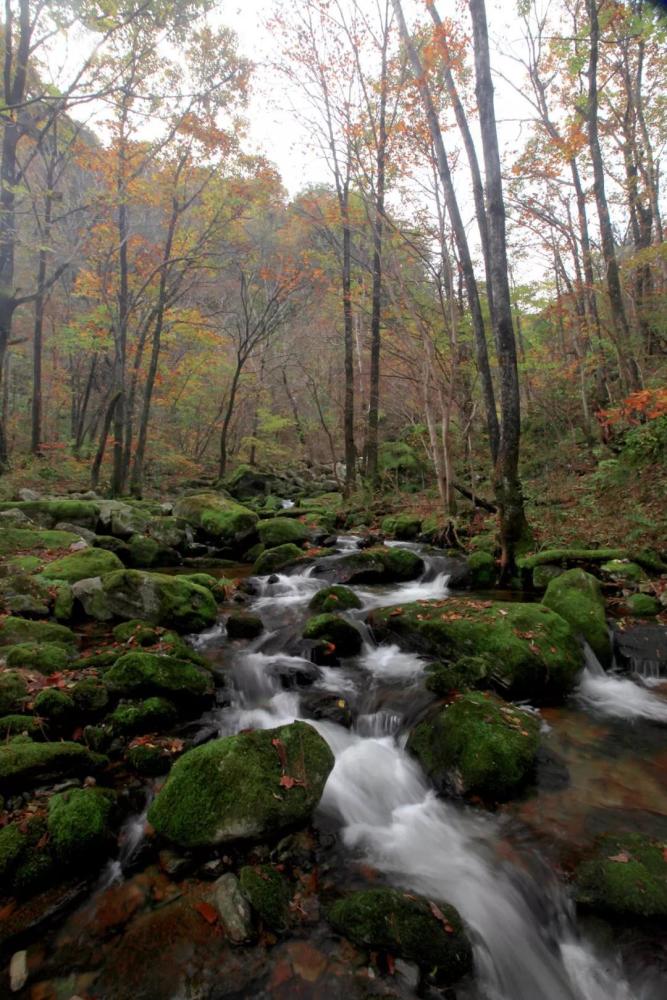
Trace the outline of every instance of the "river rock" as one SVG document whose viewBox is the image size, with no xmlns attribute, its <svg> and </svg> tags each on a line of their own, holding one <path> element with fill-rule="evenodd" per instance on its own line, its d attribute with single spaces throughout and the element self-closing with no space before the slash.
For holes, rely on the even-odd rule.
<svg viewBox="0 0 667 1000">
<path fill-rule="evenodd" d="M 472 950 L 460 917 L 454 907 L 442 902 L 434 903 L 421 896 L 386 887 L 379 887 L 352 892 L 336 902 L 329 910 L 329 920 L 336 929 L 355 943 L 370 950 L 382 950 L 416 963 L 422 968 L 433 972 L 440 983 L 453 983 L 472 970 Z"/>
<path fill-rule="evenodd" d="M 90 547 L 50 563 L 44 569 L 41 575 L 48 580 L 63 580 L 70 583 L 99 576 L 118 570 L 123 570 L 123 564 L 117 555 L 104 549 Z"/>
<path fill-rule="evenodd" d="M 327 613 L 352 609 L 361 609 L 362 603 L 360 599 L 350 588 L 340 585 L 334 585 L 320 589 L 309 602 L 309 608 L 314 611 Z"/>
<path fill-rule="evenodd" d="M 582 636 L 588 643 L 602 664 L 606 666 L 611 663 L 611 646 L 605 612 L 605 606 L 599 582 L 595 577 L 581 569 L 575 568 L 561 574 L 549 582 L 542 601 L 543 605 L 554 611 L 567 621 L 575 633 Z"/>
<path fill-rule="evenodd" d="M 267 927 L 279 934 L 286 930 L 289 918 L 289 904 L 291 895 L 289 885 L 283 875 L 273 867 L 266 865 L 246 866 L 239 871 L 239 881 L 241 891 Z"/>
<path fill-rule="evenodd" d="M 232 873 L 224 873 L 214 884 L 212 888 L 212 896 L 214 905 L 219 915 L 221 924 L 227 936 L 233 943 L 240 944 L 250 939 L 253 934 L 252 912 L 248 900 L 241 890 L 238 878 Z"/>
<path fill-rule="evenodd" d="M 100 755 L 92 753 L 79 743 L 63 742 L 52 743 L 13 742 L 0 746 L 0 793 L 4 794 L 24 790 L 55 779 L 75 775 L 80 776 L 95 772 L 107 763 L 107 759 Z"/>
<path fill-rule="evenodd" d="M 209 846 L 234 840 L 270 836 L 296 825 L 307 822 L 320 799 L 327 778 L 334 764 L 333 754 L 324 739 L 308 724 L 300 721 L 276 729 L 241 733 L 208 743 L 187 752 L 175 763 L 164 786 L 155 799 L 149 812 L 149 820 L 158 832 L 183 847 Z"/>
<path fill-rule="evenodd" d="M 302 522 L 285 517 L 277 517 L 261 521 L 257 529 L 261 542 L 268 548 L 272 548 L 289 543 L 300 545 L 309 538 L 309 531 Z"/>
<path fill-rule="evenodd" d="M 100 577 L 77 582 L 72 587 L 75 598 L 81 603 L 86 613 L 99 621 L 108 621 L 115 618 L 128 619 L 143 619 L 158 625 L 167 625 L 179 631 L 199 631 L 215 623 L 217 616 L 217 605 L 212 595 L 207 589 L 182 578 L 137 570 L 119 570 Z"/>
<path fill-rule="evenodd" d="M 337 559 L 321 564 L 316 568 L 316 572 L 334 579 L 338 583 L 380 583 L 405 582 L 419 577 L 424 572 L 424 563 L 420 556 L 408 549 L 379 546 L 349 553 Z"/>
<path fill-rule="evenodd" d="M 474 600 L 453 597 L 434 601 L 423 601 L 372 610 L 367 621 L 379 641 L 395 641 L 405 648 L 445 661 L 454 662 L 462 657 L 483 655 L 490 658 L 494 666 L 488 684 L 498 688 L 500 693 L 515 698 L 527 698 L 542 703 L 558 703 L 573 688 L 578 671 L 583 667 L 583 654 L 569 624 L 555 612 L 539 604 Z"/>
<path fill-rule="evenodd" d="M 595 910 L 607 916 L 633 919 L 640 918 L 667 919 L 667 861 L 663 844 L 641 834 L 626 834 L 617 836 L 603 836 L 596 843 L 593 856 L 580 864 L 575 874 L 576 888 L 576 897 L 578 904 Z"/>
<path fill-rule="evenodd" d="M 667 627 L 656 625 L 638 625 L 614 633 L 614 643 L 616 655 L 621 665 L 632 672 L 649 677 L 667 677 Z"/>
<path fill-rule="evenodd" d="M 335 658 L 353 656 L 360 652 L 362 645 L 362 638 L 360 633 L 354 625 L 345 619 L 334 614 L 323 613 L 310 618 L 303 631 L 303 638 L 307 640 L 320 640 L 330 647 L 330 655 Z"/>
<path fill-rule="evenodd" d="M 182 498 L 174 505 L 174 516 L 199 530 L 203 535 L 212 540 L 219 546 L 237 549 L 245 543 L 254 533 L 258 518 L 256 513 L 241 505 L 217 493 L 210 492 Z"/>
<path fill-rule="evenodd" d="M 56 859 L 67 867 L 76 866 L 87 867 L 97 862 L 112 845 L 110 822 L 116 794 L 108 789 L 92 788 L 74 788 L 52 796 L 49 800 L 47 826 L 50 840 L 49 845 Z"/>
<path fill-rule="evenodd" d="M 286 543 L 273 548 L 267 549 L 260 554 L 253 566 L 253 573 L 259 576 L 273 574 L 279 570 L 292 563 L 303 558 L 304 554 L 303 550 L 293 543 Z"/>
<path fill-rule="evenodd" d="M 524 783 L 534 766 L 539 744 L 539 720 L 535 715 L 519 709 L 486 692 L 468 692 L 441 709 L 432 717 L 420 723 L 410 734 L 408 748 L 418 759 L 437 787 L 465 796 L 480 796 L 495 801 L 507 799 Z"/>
<path fill-rule="evenodd" d="M 125 697 L 162 697 L 173 700 L 177 703 L 198 704 L 208 700 L 213 696 L 214 687 L 211 674 L 187 661 L 168 656 L 162 656 L 144 652 L 131 652 L 122 655 L 106 673 L 104 679 L 106 684 L 113 693 Z"/>
<path fill-rule="evenodd" d="M 261 634 L 263 630 L 263 623 L 259 616 L 250 614 L 245 612 L 238 611 L 230 614 L 227 619 L 226 624 L 227 635 L 232 639 L 251 639 L 255 638 Z"/>
</svg>

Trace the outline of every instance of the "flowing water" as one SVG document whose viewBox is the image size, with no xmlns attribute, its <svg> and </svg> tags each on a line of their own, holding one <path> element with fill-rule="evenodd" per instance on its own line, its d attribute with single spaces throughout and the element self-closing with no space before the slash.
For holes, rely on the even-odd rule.
<svg viewBox="0 0 667 1000">
<path fill-rule="evenodd" d="M 290 647 L 308 615 L 308 602 L 328 580 L 310 570 L 257 581 L 260 593 L 249 607 L 261 616 L 268 631 L 251 645 L 238 644 L 233 658 L 231 703 L 216 715 L 220 735 L 251 727 L 269 728 L 299 718 L 311 720 L 330 745 L 337 759 L 315 819 L 328 830 L 336 830 L 350 856 L 375 866 L 389 882 L 456 905 L 471 930 L 475 952 L 476 980 L 457 996 L 490 1000 L 656 1000 L 663 995 L 650 975 L 625 973 L 618 954 L 600 951 L 577 929 L 573 906 L 565 890 L 525 834 L 517 836 L 508 859 L 509 819 L 438 799 L 415 761 L 404 749 L 408 729 L 430 698 L 417 682 L 425 662 L 393 645 L 376 647 L 366 629 L 363 653 L 335 668 L 316 668 Z M 667 723 L 667 702 L 636 682 L 605 673 L 589 650 L 578 694 L 579 704 L 593 715 Z M 371 607 L 447 596 L 446 559 L 428 556 L 422 580 L 392 587 L 353 587 L 363 604 L 363 611 L 349 613 L 358 625 Z M 351 729 L 311 716 L 318 694 L 336 693 L 353 711 L 355 721 Z M 198 639 L 199 649 L 211 653 L 220 642 L 218 632 Z M 306 695 L 293 678 L 306 675 L 309 685 Z M 356 539 L 341 540 L 344 551 L 355 546 Z"/>
</svg>

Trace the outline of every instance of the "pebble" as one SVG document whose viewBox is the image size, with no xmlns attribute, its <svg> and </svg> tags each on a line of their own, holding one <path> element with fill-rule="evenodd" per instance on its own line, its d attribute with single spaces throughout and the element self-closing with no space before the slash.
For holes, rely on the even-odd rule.
<svg viewBox="0 0 667 1000">
<path fill-rule="evenodd" d="M 12 992 L 19 992 L 25 985 L 28 978 L 27 951 L 24 950 L 14 953 L 11 959 L 9 968 L 10 982 L 10 988 Z"/>
</svg>

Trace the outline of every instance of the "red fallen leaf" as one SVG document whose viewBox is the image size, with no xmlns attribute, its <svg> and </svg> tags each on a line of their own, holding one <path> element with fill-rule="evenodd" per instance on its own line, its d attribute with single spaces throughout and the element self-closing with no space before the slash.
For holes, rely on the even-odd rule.
<svg viewBox="0 0 667 1000">
<path fill-rule="evenodd" d="M 280 779 L 279 785 L 283 788 L 290 789 L 296 786 L 304 786 L 304 782 L 289 775 L 283 774 Z"/>
<path fill-rule="evenodd" d="M 387 953 L 386 957 L 387 969 L 390 976 L 393 976 L 395 972 L 395 959 L 391 954 Z"/>
<path fill-rule="evenodd" d="M 43 834 L 43 835 L 37 843 L 36 845 L 37 849 L 41 850 L 45 848 L 49 841 L 49 833 L 47 832 Z"/>
<path fill-rule="evenodd" d="M 273 747 L 276 749 L 282 769 L 286 769 L 287 765 L 287 755 L 284 743 L 278 738 L 273 738 L 271 742 Z"/>
<path fill-rule="evenodd" d="M 447 934 L 448 933 L 454 933 L 454 929 L 448 921 L 438 906 L 434 902 L 430 901 L 429 902 L 430 909 L 433 915 L 443 926 Z"/>
<path fill-rule="evenodd" d="M 83 735 L 83 727 L 78 726 L 74 731 L 72 737 L 74 741 L 80 741 Z"/>
<path fill-rule="evenodd" d="M 214 925 L 218 920 L 218 913 L 213 906 L 205 902 L 197 903 L 195 908 L 203 918 L 209 925 Z"/>
<path fill-rule="evenodd" d="M 396 607 L 390 612 L 389 617 L 393 617 L 402 615 L 403 613 L 403 608 L 401 607 Z"/>
<path fill-rule="evenodd" d="M 619 863 L 627 863 L 631 860 L 630 855 L 625 852 L 621 852 L 618 854 L 613 856 L 609 856 L 608 860 Z"/>
</svg>

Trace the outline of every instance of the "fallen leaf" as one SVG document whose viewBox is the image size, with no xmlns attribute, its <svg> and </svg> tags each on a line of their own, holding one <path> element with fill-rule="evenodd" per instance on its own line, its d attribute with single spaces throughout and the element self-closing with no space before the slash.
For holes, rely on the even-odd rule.
<svg viewBox="0 0 667 1000">
<path fill-rule="evenodd" d="M 214 907 L 205 902 L 201 902 L 196 905 L 196 909 L 206 922 L 211 925 L 217 923 L 218 919 L 218 913 Z"/>
<path fill-rule="evenodd" d="M 608 860 L 619 863 L 627 863 L 631 860 L 630 855 L 625 852 L 621 852 L 618 854 L 613 856 L 609 856 Z"/>
</svg>

